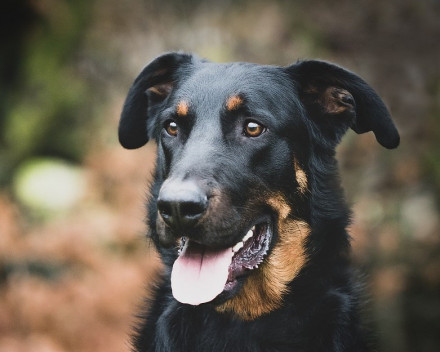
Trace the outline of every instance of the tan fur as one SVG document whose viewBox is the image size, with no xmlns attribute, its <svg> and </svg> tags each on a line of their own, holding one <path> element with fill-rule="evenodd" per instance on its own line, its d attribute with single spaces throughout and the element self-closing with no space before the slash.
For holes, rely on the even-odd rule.
<svg viewBox="0 0 440 352">
<path fill-rule="evenodd" d="M 165 97 L 166 96 L 170 93 L 173 87 L 172 83 L 165 83 L 163 84 L 159 84 L 148 88 L 148 92 L 149 91 L 157 95 Z"/>
<path fill-rule="evenodd" d="M 234 95 L 230 97 L 229 97 L 226 104 L 227 110 L 230 111 L 236 110 L 243 104 L 243 100 L 240 96 Z"/>
<path fill-rule="evenodd" d="M 353 110 L 353 105 L 350 103 L 345 102 L 350 96 L 352 100 L 353 99 L 351 94 L 347 90 L 335 87 L 329 87 L 322 93 L 320 101 L 324 107 L 327 113 L 331 114 L 336 115 L 340 114 L 348 110 Z"/>
<path fill-rule="evenodd" d="M 243 320 L 253 320 L 278 308 L 282 305 L 282 300 L 284 295 L 288 290 L 287 286 L 297 275 L 306 262 L 306 256 L 304 248 L 304 242 L 310 232 L 309 225 L 305 222 L 288 218 L 290 212 L 290 208 L 281 195 L 268 199 L 268 204 L 278 212 L 278 227 L 279 237 L 278 242 L 272 251 L 270 255 L 260 267 L 252 272 L 237 295 L 217 308 L 218 312 L 231 312 Z"/>
<path fill-rule="evenodd" d="M 308 181 L 306 173 L 304 171 L 299 164 L 295 158 L 294 163 L 294 165 L 297 183 L 298 183 L 300 192 L 303 194 L 307 191 L 308 187 Z"/>
<path fill-rule="evenodd" d="M 321 105 L 325 112 L 325 113 L 333 115 L 338 115 L 345 112 L 354 112 L 353 97 L 350 92 L 344 89 L 332 86 L 325 89 L 313 86 L 307 86 L 304 90 L 306 100 L 310 104 L 317 104 Z"/>
<path fill-rule="evenodd" d="M 182 117 L 186 116 L 188 113 L 189 107 L 187 102 L 185 101 L 180 101 L 177 106 L 177 110 L 176 110 L 178 115 Z"/>
</svg>

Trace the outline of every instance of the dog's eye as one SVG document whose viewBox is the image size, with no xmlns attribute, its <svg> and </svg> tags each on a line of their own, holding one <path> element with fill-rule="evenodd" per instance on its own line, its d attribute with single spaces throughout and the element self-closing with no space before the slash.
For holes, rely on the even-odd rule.
<svg viewBox="0 0 440 352">
<path fill-rule="evenodd" d="M 177 136 L 178 132 L 178 127 L 175 121 L 171 120 L 168 120 L 165 124 L 164 128 L 169 135 L 174 137 Z"/>
<path fill-rule="evenodd" d="M 262 133 L 266 131 L 266 128 L 262 125 L 254 121 L 249 120 L 251 121 L 246 121 L 243 132 L 244 135 L 248 137 L 257 137 L 261 135 Z"/>
</svg>

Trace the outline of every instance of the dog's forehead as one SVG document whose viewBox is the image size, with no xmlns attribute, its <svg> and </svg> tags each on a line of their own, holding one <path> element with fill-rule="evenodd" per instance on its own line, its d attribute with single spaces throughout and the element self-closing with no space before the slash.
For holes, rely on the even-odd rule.
<svg viewBox="0 0 440 352">
<path fill-rule="evenodd" d="M 239 100 L 230 100 L 238 96 L 245 98 L 250 103 L 254 103 L 263 104 L 263 99 L 268 102 L 273 101 L 278 99 L 281 93 L 289 89 L 292 85 L 280 67 L 272 66 L 265 66 L 248 63 L 235 63 L 221 64 L 204 62 L 196 66 L 190 76 L 182 82 L 176 95 L 178 101 L 185 101 L 192 105 L 199 106 L 205 106 L 209 105 L 212 108 L 220 108 L 228 103 L 233 105 L 239 102 Z"/>
</svg>

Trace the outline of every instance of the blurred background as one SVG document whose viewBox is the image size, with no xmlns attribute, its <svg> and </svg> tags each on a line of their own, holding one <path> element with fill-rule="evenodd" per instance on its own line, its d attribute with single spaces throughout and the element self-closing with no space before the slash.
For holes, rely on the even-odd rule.
<svg viewBox="0 0 440 352">
<path fill-rule="evenodd" d="M 163 51 L 178 50 L 190 51 L 214 61 L 241 61 L 286 65 L 302 58 L 317 58 L 334 61 L 361 75 L 379 92 L 391 110 L 402 137 L 401 146 L 392 152 L 381 148 L 370 134 L 358 136 L 349 132 L 337 151 L 347 198 L 354 210 L 352 232 L 355 263 L 365 275 L 367 293 L 371 296 L 366 314 L 377 337 L 379 351 L 440 351 L 440 18 L 440 2 L 435 0 L 342 0 L 337 2 L 320 0 L 295 1 L 229 0 L 222 1 L 178 0 L 1 0 L 0 15 L 0 352 L 129 351 L 129 331 L 135 320 L 134 314 L 160 265 L 154 252 L 144 239 L 144 203 L 147 196 L 147 184 L 154 166 L 154 145 L 130 152 L 117 144 L 117 126 L 122 104 L 131 83 L 145 64 Z"/>
</svg>

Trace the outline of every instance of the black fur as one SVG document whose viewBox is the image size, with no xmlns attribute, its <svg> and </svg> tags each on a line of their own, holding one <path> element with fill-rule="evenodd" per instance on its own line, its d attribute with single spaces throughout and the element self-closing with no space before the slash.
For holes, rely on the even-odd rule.
<svg viewBox="0 0 440 352">
<path fill-rule="evenodd" d="M 322 61 L 302 61 L 288 67 L 262 66 L 248 63 L 214 64 L 188 54 L 170 53 L 159 57 L 145 67 L 132 86 L 123 109 L 119 127 L 119 140 L 125 148 L 139 148 L 152 138 L 158 145 L 157 165 L 148 208 L 150 235 L 166 267 L 157 287 L 153 289 L 151 302 L 133 341 L 135 351 L 368 351 L 367 343 L 359 318 L 359 293 L 349 265 L 349 237 L 346 231 L 350 214 L 344 200 L 338 177 L 334 149 L 349 127 L 358 133 L 373 131 L 379 143 L 390 149 L 399 145 L 399 135 L 383 102 L 370 86 L 359 77 L 338 66 Z M 263 200 L 273 194 L 282 194 L 290 208 L 289 218 L 306 222 L 311 229 L 305 244 L 306 262 L 299 273 L 289 284 L 280 307 L 251 320 L 242 319 L 233 313 L 217 312 L 216 307 L 239 293 L 247 276 L 240 278 L 238 287 L 231 293 L 223 293 L 211 302 L 195 306 L 179 303 L 171 296 L 170 271 L 178 252 L 173 246 L 179 236 L 190 234 L 190 239 L 212 248 L 227 248 L 238 242 L 250 227 L 262 218 L 270 218 L 275 227 L 269 255 L 279 239 L 276 225 L 279 214 Z M 158 200 L 165 179 L 169 183 L 193 182 L 209 201 L 206 213 L 197 223 L 175 225 L 165 224 L 158 212 Z M 268 129 L 257 138 L 243 134 L 243 127 L 249 119 L 258 122 Z M 237 95 L 244 102 L 236 109 L 225 109 L 225 103 L 231 95 Z M 298 172 L 294 165 L 294 159 L 307 176 L 307 190 L 301 190 Z M 171 136 L 163 129 L 170 120 L 177 122 L 178 136 Z M 188 103 L 184 118 L 177 116 L 176 105 L 182 101 Z"/>
</svg>

